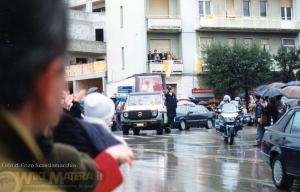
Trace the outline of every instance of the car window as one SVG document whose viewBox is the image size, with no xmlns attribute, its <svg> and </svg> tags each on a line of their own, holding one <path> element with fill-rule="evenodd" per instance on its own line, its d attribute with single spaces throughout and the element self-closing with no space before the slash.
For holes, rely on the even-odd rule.
<svg viewBox="0 0 300 192">
<path fill-rule="evenodd" d="M 300 135 L 300 112 L 296 112 L 296 114 L 295 114 L 292 126 L 292 130 L 291 133 L 296 135 Z"/>
<path fill-rule="evenodd" d="M 187 106 L 178 106 L 176 110 L 177 113 L 186 114 L 187 114 Z"/>
<path fill-rule="evenodd" d="M 204 113 L 208 113 L 209 111 L 206 107 L 202 106 L 201 107 Z"/>
<path fill-rule="evenodd" d="M 286 133 L 290 134 L 291 132 L 292 125 L 293 123 L 293 118 L 294 120 L 293 116 L 288 123 L 285 129 L 285 133 Z"/>
<path fill-rule="evenodd" d="M 199 113 L 198 110 L 197 106 L 190 106 L 189 109 L 189 111 L 195 113 L 193 114 L 198 114 Z"/>
<path fill-rule="evenodd" d="M 205 108 L 202 106 L 197 106 L 198 108 L 198 112 L 201 113 L 206 113 Z"/>
</svg>

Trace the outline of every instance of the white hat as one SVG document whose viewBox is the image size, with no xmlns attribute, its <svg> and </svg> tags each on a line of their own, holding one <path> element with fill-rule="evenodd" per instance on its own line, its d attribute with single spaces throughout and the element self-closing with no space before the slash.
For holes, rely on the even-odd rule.
<svg viewBox="0 0 300 192">
<path fill-rule="evenodd" d="M 112 123 L 111 122 L 115 112 L 115 106 L 112 100 L 109 98 L 99 93 L 91 93 L 84 98 L 84 106 L 85 116 L 89 118 L 96 118 L 101 119 L 107 123 L 108 125 Z"/>
</svg>

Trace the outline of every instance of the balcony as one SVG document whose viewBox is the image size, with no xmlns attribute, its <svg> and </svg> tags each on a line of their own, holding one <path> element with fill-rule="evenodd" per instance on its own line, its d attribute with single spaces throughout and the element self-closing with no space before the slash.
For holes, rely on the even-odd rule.
<svg viewBox="0 0 300 192">
<path fill-rule="evenodd" d="M 107 65 L 105 61 L 97 61 L 99 62 L 95 62 L 86 64 L 82 64 L 70 65 L 65 68 L 65 76 L 67 79 L 68 80 L 74 80 L 86 79 L 104 77 L 107 70 Z"/>
<path fill-rule="evenodd" d="M 86 4 L 86 0 L 68 0 L 68 4 L 70 8 L 78 7 L 83 6 Z M 105 0 L 92 0 L 93 3 L 100 2 L 105 2 Z"/>
<path fill-rule="evenodd" d="M 69 10 L 68 13 L 69 13 L 69 17 L 71 20 L 72 21 L 81 21 L 93 23 L 98 23 L 100 22 L 105 23 L 105 13 L 101 12 L 87 12 L 75 10 Z"/>
<path fill-rule="evenodd" d="M 163 73 L 165 72 L 164 69 L 163 63 L 158 61 L 148 61 L 150 73 Z M 170 66 L 171 68 L 171 74 L 182 74 L 183 72 L 183 61 L 181 60 L 174 60 L 174 64 Z"/>
<path fill-rule="evenodd" d="M 181 20 L 179 17 L 175 16 L 160 17 L 158 16 L 150 16 L 152 17 L 148 17 L 148 31 L 157 31 L 174 32 L 180 32 L 182 28 L 182 25 Z"/>
<path fill-rule="evenodd" d="M 106 45 L 104 42 L 94 41 L 83 40 L 71 39 L 69 42 L 68 51 L 73 52 L 81 53 L 96 54 L 105 54 L 106 52 Z"/>
<path fill-rule="evenodd" d="M 233 31 L 243 31 L 241 30 L 248 31 L 254 30 L 257 32 L 300 32 L 300 20 L 289 20 L 273 19 L 257 17 L 257 18 L 253 17 L 249 18 L 231 18 L 223 17 L 209 16 L 205 16 L 207 17 L 202 17 L 196 21 L 196 29 L 200 31 L 209 31 L 213 30 L 218 31 L 226 30 Z"/>
</svg>

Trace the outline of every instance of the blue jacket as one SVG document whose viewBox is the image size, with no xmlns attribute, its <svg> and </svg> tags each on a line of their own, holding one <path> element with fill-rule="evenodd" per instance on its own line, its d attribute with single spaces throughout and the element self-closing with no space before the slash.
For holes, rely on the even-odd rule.
<svg viewBox="0 0 300 192">
<path fill-rule="evenodd" d="M 263 107 L 260 101 L 258 101 L 256 102 L 255 113 L 255 118 L 258 119 L 263 113 Z"/>
</svg>

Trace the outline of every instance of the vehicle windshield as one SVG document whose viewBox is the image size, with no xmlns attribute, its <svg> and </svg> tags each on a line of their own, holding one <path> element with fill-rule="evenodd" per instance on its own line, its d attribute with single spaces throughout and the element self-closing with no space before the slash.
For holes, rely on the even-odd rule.
<svg viewBox="0 0 300 192">
<path fill-rule="evenodd" d="M 229 103 L 227 103 L 223 105 L 222 110 L 223 113 L 235 113 L 239 110 L 237 110 L 237 106 L 233 104 Z"/>
<path fill-rule="evenodd" d="M 162 103 L 161 99 L 161 95 L 159 94 L 146 94 L 144 95 L 132 95 L 129 97 L 128 104 L 129 106 L 144 105 L 160 105 Z"/>
</svg>

